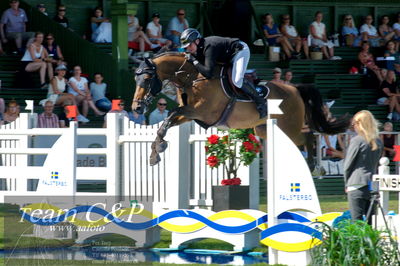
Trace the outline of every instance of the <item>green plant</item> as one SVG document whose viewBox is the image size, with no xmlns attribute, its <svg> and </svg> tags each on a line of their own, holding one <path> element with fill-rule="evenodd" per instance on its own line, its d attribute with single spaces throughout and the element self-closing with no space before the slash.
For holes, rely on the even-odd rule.
<svg viewBox="0 0 400 266">
<path fill-rule="evenodd" d="M 397 244 L 389 239 L 387 232 L 383 231 L 375 230 L 369 225 L 362 221 L 343 220 L 338 224 L 337 228 L 332 228 L 324 223 L 320 223 L 322 227 L 323 239 L 322 243 L 311 250 L 312 261 L 311 265 L 346 266 L 363 265 L 367 266 L 390 265 L 399 265 L 400 263 L 397 248 Z"/>
<path fill-rule="evenodd" d="M 237 176 L 237 171 L 241 165 L 250 165 L 260 151 L 261 145 L 257 138 L 254 135 L 252 129 L 230 129 L 227 135 L 220 137 L 217 135 L 212 135 L 207 138 L 206 146 L 205 147 L 207 156 L 207 165 L 214 169 L 222 165 L 227 174 L 227 179 L 235 182 L 224 182 L 221 184 L 231 185 L 240 184 L 240 180 Z"/>
</svg>

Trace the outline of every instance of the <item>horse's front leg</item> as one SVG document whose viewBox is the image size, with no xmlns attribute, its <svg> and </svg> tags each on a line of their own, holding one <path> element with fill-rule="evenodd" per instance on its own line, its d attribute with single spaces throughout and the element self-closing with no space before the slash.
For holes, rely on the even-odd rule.
<svg viewBox="0 0 400 266">
<path fill-rule="evenodd" d="M 157 136 L 151 147 L 152 151 L 150 157 L 150 165 L 154 165 L 159 164 L 157 163 L 161 161 L 159 154 L 165 151 L 168 146 L 167 142 L 164 139 L 169 128 L 183 123 L 191 120 L 183 115 L 183 111 L 180 107 L 170 113 L 170 115 L 166 118 L 161 126 L 158 130 L 157 132 Z"/>
</svg>

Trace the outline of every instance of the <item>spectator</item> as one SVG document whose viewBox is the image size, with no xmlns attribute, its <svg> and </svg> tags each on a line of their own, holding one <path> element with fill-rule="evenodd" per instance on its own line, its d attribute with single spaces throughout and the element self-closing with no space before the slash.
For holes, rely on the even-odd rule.
<svg viewBox="0 0 400 266">
<path fill-rule="evenodd" d="M 386 78 L 382 83 L 378 92 L 378 97 L 377 104 L 380 105 L 388 105 L 389 107 L 389 113 L 387 117 L 387 119 L 392 120 L 393 116 L 393 111 L 396 110 L 396 112 L 400 112 L 400 108 L 399 99 L 400 94 L 395 81 L 396 75 L 395 77 L 395 72 L 391 70 L 389 70 Z"/>
<path fill-rule="evenodd" d="M 354 128 L 358 135 L 351 139 L 349 147 L 346 153 L 344 164 L 345 191 L 347 192 L 351 215 L 353 220 L 362 220 L 364 215 L 366 215 L 370 205 L 370 199 L 371 197 L 368 185 L 371 180 L 372 175 L 376 173 L 377 165 L 382 153 L 383 147 L 378 135 L 378 123 L 370 112 L 365 110 L 363 110 L 355 114 L 353 120 Z M 369 225 L 372 219 L 368 219 Z"/>
<path fill-rule="evenodd" d="M 138 114 L 136 111 L 132 110 L 133 111 L 128 113 L 130 121 L 133 121 L 135 124 L 146 125 L 146 120 L 144 115 L 142 114 Z"/>
<path fill-rule="evenodd" d="M 284 84 L 284 82 L 281 78 L 282 71 L 281 68 L 277 67 L 273 69 L 273 77 L 271 81 L 273 82 L 280 83 Z"/>
<path fill-rule="evenodd" d="M 387 57 L 394 57 L 394 60 L 393 67 L 388 67 L 389 70 L 396 70 L 396 72 L 400 73 L 400 53 L 395 50 L 395 48 L 396 46 L 394 41 L 388 41 L 387 45 L 386 46 L 387 50 L 385 52 L 384 56 Z"/>
<path fill-rule="evenodd" d="M 361 49 L 362 49 L 359 53 L 358 58 L 361 64 L 361 67 L 368 70 L 372 71 L 381 82 L 383 79 L 381 75 L 379 67 L 375 64 L 375 61 L 373 56 L 369 51 L 369 46 L 370 46 L 368 42 L 363 42 Z"/>
<path fill-rule="evenodd" d="M 381 25 L 379 25 L 379 33 L 380 35 L 386 42 L 392 40 L 395 34 L 393 28 L 388 25 L 390 20 L 389 17 L 390 16 L 384 15 L 381 19 Z"/>
<path fill-rule="evenodd" d="M 103 82 L 103 75 L 100 73 L 95 73 L 94 76 L 94 80 L 95 82 L 90 83 L 90 90 L 92 97 L 94 103 L 95 103 L 96 107 L 103 111 L 107 112 L 111 110 L 111 103 L 109 99 L 105 97 L 107 86 L 107 84 Z"/>
<path fill-rule="evenodd" d="M 46 12 L 46 8 L 44 4 L 42 3 L 40 4 L 38 4 L 37 7 L 38 11 L 42 13 L 43 15 L 48 16 L 48 13 Z"/>
<path fill-rule="evenodd" d="M 277 25 L 274 22 L 272 15 L 268 13 L 267 13 L 262 16 L 263 26 L 263 31 L 267 42 L 268 42 L 269 46 L 275 46 L 279 43 L 281 45 L 284 52 L 289 60 L 292 56 L 292 52 L 294 52 L 294 50 L 290 44 L 287 38 L 281 34 L 279 30 Z"/>
<path fill-rule="evenodd" d="M 82 105 L 82 112 L 81 112 L 84 117 L 87 117 L 90 106 L 96 115 L 100 116 L 105 114 L 97 108 L 92 100 L 90 92 L 88 86 L 88 82 L 86 78 L 81 76 L 81 66 L 75 66 L 73 70 L 73 76 L 69 79 L 68 86 L 68 93 L 69 93 L 75 96 L 75 100 L 77 105 Z"/>
<path fill-rule="evenodd" d="M 395 33 L 394 38 L 394 39 L 396 42 L 396 51 L 400 50 L 399 49 L 400 37 L 400 11 L 398 14 L 397 12 L 396 19 L 397 17 L 397 22 L 393 24 L 393 29 Z"/>
<path fill-rule="evenodd" d="M 345 15 L 342 26 L 342 35 L 345 45 L 351 47 L 359 47 L 361 43 L 361 36 L 355 24 L 353 17 L 350 15 Z"/>
<path fill-rule="evenodd" d="M 125 117 L 129 118 L 129 115 L 127 111 L 125 110 L 124 109 L 125 105 L 124 100 L 120 99 L 121 100 L 113 100 L 113 109 L 108 112 L 109 113 L 120 113 L 124 114 Z M 106 128 L 107 126 L 107 114 L 104 118 L 103 128 Z M 114 107 L 115 103 L 114 101 L 119 101 L 118 103 L 118 107 L 116 108 Z"/>
<path fill-rule="evenodd" d="M 102 31 L 100 27 L 102 23 L 106 22 L 109 23 L 110 21 L 109 19 L 104 17 L 102 8 L 98 7 L 96 7 L 93 15 L 91 18 L 91 23 L 92 37 L 92 41 L 95 42 L 102 42 L 98 40 L 98 36 L 101 35 L 101 31 Z M 111 36 L 111 32 L 110 30 L 110 34 Z"/>
<path fill-rule="evenodd" d="M 43 42 L 44 34 L 40 32 L 36 32 L 34 40 L 29 46 L 21 60 L 23 63 L 23 67 L 26 72 L 39 72 L 40 76 L 40 80 L 41 84 L 40 87 L 43 88 L 47 87 L 46 81 L 45 76 L 46 78 L 46 70 L 50 81 L 53 77 L 53 69 L 51 63 L 48 58 L 48 54 L 46 50 L 42 44 Z"/>
<path fill-rule="evenodd" d="M 15 100 L 11 100 L 8 104 L 6 111 L 3 115 L 3 119 L 4 123 L 10 123 L 16 120 L 19 116 L 20 110 L 19 106 Z"/>
<path fill-rule="evenodd" d="M 366 15 L 364 22 L 366 23 L 361 26 L 360 31 L 362 36 L 362 40 L 365 42 L 366 41 L 370 43 L 372 47 L 379 47 L 381 38 L 378 34 L 377 29 L 372 25 L 373 19 L 374 18 L 370 15 L 368 15 L 367 17 Z"/>
<path fill-rule="evenodd" d="M 59 123 L 59 127 L 62 128 L 69 128 L 71 118 L 67 118 L 68 112 L 68 106 L 73 106 L 73 103 L 70 101 L 65 101 L 63 105 L 63 111 L 62 113 L 58 115 Z"/>
<path fill-rule="evenodd" d="M 22 42 L 32 38 L 33 34 L 32 32 L 26 32 L 26 22 L 28 21 L 27 16 L 24 10 L 19 7 L 19 0 L 9 0 L 10 8 L 4 11 L 0 23 L 0 28 L 1 42 L 6 43 L 9 41 L 14 40 L 18 50 L 17 52 L 21 54 L 23 53 Z"/>
<path fill-rule="evenodd" d="M 380 71 L 380 76 L 381 74 L 382 81 L 380 81 L 380 84 L 386 79 L 388 70 L 385 68 L 381 68 Z"/>
<path fill-rule="evenodd" d="M 66 28 L 69 28 L 69 21 L 67 17 L 65 16 L 66 14 L 66 6 L 64 5 L 60 5 L 59 7 L 58 5 L 58 10 L 57 14 L 54 18 L 53 20 L 57 22 L 61 25 Z"/>
<path fill-rule="evenodd" d="M 139 25 L 139 21 L 138 18 L 133 15 L 129 15 L 128 18 L 128 41 L 138 42 L 139 46 L 140 52 L 144 52 L 145 50 L 145 43 L 149 45 L 151 49 L 155 49 L 156 48 L 160 45 L 151 43 L 151 42 L 142 30 L 142 26 Z"/>
<path fill-rule="evenodd" d="M 342 59 L 338 56 L 334 56 L 334 46 L 333 42 L 328 40 L 327 37 L 326 32 L 326 28 L 324 23 L 322 23 L 323 16 L 323 12 L 317 11 L 315 15 L 315 21 L 310 25 L 311 43 L 314 46 L 321 48 L 322 52 L 327 59 L 334 60 L 340 60 Z"/>
<path fill-rule="evenodd" d="M 64 59 L 60 46 L 55 43 L 54 35 L 52 33 L 48 33 L 46 36 L 46 41 L 43 45 L 47 52 L 49 57 L 49 61 L 55 66 L 60 65 L 67 65 L 67 64 L 64 60 Z"/>
<path fill-rule="evenodd" d="M 171 19 L 168 25 L 167 34 L 166 33 L 166 38 L 172 41 L 174 47 L 179 47 L 180 45 L 180 36 L 183 31 L 188 28 L 189 28 L 189 24 L 185 17 L 185 10 L 181 8 L 177 10 L 176 16 Z"/>
<path fill-rule="evenodd" d="M 170 111 L 166 110 L 167 102 L 165 98 L 160 98 L 157 103 L 157 108 L 152 112 L 151 113 L 149 117 L 149 125 L 157 124 L 158 123 L 166 119 L 168 115 L 168 112 Z"/>
<path fill-rule="evenodd" d="M 285 77 L 284 84 L 295 86 L 294 85 L 292 82 L 293 76 L 293 72 L 289 70 L 285 72 L 285 74 L 284 79 Z"/>
<path fill-rule="evenodd" d="M 380 138 L 384 146 L 382 156 L 385 156 L 391 158 L 395 155 L 394 144 L 395 146 L 395 139 L 396 135 L 394 134 L 380 134 Z M 383 130 L 384 132 L 393 133 L 393 124 L 390 122 L 385 122 L 383 126 Z"/>
<path fill-rule="evenodd" d="M 282 16 L 282 23 L 280 29 L 281 32 L 283 36 L 287 38 L 292 47 L 294 47 L 296 55 L 299 59 L 301 49 L 303 46 L 304 53 L 307 59 L 309 59 L 309 49 L 308 44 L 306 39 L 302 40 L 296 29 L 293 25 L 290 24 L 290 15 L 286 14 Z"/>
<path fill-rule="evenodd" d="M 344 152 L 345 148 L 342 136 L 343 135 L 323 135 L 322 137 L 320 146 L 322 150 L 322 154 L 325 155 L 330 158 L 334 158 L 343 159 L 344 157 Z M 333 123 L 336 119 L 332 114 L 328 105 L 324 103 L 324 114 L 327 120 L 328 121 Z M 338 145 L 340 148 L 340 150 L 337 149 Z"/>
<path fill-rule="evenodd" d="M 3 125 L 3 115 L 5 110 L 5 106 L 4 99 L 2 98 L 0 98 L 0 126 Z"/>
<path fill-rule="evenodd" d="M 154 13 L 152 16 L 152 21 L 147 24 L 146 31 L 148 38 L 149 36 L 150 41 L 156 44 L 161 45 L 166 45 L 168 48 L 172 43 L 172 42 L 162 36 L 162 25 L 158 22 L 160 21 L 160 17 L 159 13 Z"/>
<path fill-rule="evenodd" d="M 53 113 L 54 107 L 54 105 L 52 101 L 48 100 L 44 105 L 44 112 L 38 115 L 38 122 L 37 127 L 40 128 L 59 128 L 59 119 L 57 115 Z"/>
</svg>

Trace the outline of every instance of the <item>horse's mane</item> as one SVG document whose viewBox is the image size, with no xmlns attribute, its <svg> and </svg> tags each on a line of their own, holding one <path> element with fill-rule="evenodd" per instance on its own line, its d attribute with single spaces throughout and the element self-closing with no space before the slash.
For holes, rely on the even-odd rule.
<svg viewBox="0 0 400 266">
<path fill-rule="evenodd" d="M 153 57 L 153 59 L 154 59 L 164 56 L 175 56 L 182 57 L 185 55 L 181 52 L 166 51 L 168 52 L 164 52 L 159 54 L 155 54 Z"/>
</svg>

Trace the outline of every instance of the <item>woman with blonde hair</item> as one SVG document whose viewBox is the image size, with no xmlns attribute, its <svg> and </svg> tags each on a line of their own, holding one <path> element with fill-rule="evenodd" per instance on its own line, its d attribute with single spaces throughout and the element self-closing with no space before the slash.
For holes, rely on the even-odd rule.
<svg viewBox="0 0 400 266">
<path fill-rule="evenodd" d="M 356 26 L 353 18 L 352 15 L 345 15 L 344 18 L 342 26 L 342 35 L 346 46 L 353 46 L 355 47 L 360 46 L 361 40 L 361 36 Z"/>
<path fill-rule="evenodd" d="M 353 125 L 357 135 L 351 139 L 348 149 L 345 156 L 344 166 L 345 190 L 347 192 L 350 212 L 353 220 L 362 220 L 364 215 L 366 215 L 370 204 L 370 195 L 369 184 L 372 178 L 372 175 L 376 173 L 377 166 L 383 150 L 383 144 L 379 137 L 379 124 L 370 111 L 362 110 L 355 114 L 353 118 Z M 371 219 L 367 221 L 370 223 Z"/>
</svg>

